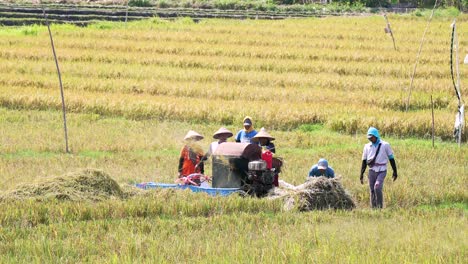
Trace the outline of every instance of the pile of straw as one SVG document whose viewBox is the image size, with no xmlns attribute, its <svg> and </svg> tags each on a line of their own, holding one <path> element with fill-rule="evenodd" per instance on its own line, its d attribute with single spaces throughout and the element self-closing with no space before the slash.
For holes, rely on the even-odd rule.
<svg viewBox="0 0 468 264">
<path fill-rule="evenodd" d="M 343 187 L 339 179 L 334 178 L 330 179 L 323 177 L 311 177 L 303 184 L 298 186 L 294 186 L 283 182 L 280 188 L 275 188 L 269 195 L 271 199 L 283 198 L 285 202 L 284 206 L 286 210 L 296 209 L 300 211 L 305 211 L 331 209 L 345 209 L 349 210 L 355 208 L 355 204 L 351 196 Z"/>
<path fill-rule="evenodd" d="M 94 169 L 86 169 L 67 174 L 57 177 L 48 178 L 36 183 L 26 184 L 19 186 L 15 189 L 0 195 L 0 201 L 24 199 L 45 200 L 55 199 L 59 200 L 82 201 L 100 201 L 110 199 L 124 199 L 138 194 L 136 188 L 122 190 L 118 183 L 103 171 Z"/>
</svg>

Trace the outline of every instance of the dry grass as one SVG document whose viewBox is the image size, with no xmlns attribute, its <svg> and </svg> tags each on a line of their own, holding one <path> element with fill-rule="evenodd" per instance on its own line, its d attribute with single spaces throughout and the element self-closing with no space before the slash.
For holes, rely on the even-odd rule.
<svg viewBox="0 0 468 264">
<path fill-rule="evenodd" d="M 156 20 L 133 22 L 126 27 L 118 23 L 109 23 L 103 28 L 98 25 L 85 28 L 58 25 L 53 27 L 70 112 L 117 116 L 135 120 L 150 119 L 221 123 L 227 125 L 239 122 L 246 113 L 255 116 L 261 126 L 286 130 L 310 123 L 320 123 L 335 131 L 350 133 L 361 132 L 371 125 L 379 126 L 387 135 L 429 137 L 431 130 L 430 96 L 433 95 L 436 109 L 436 136 L 451 140 L 456 101 L 452 91 L 448 61 L 450 22 L 444 18 L 437 18 L 432 22 L 415 80 L 410 112 L 404 112 L 407 89 L 422 31 L 426 24 L 424 19 L 411 18 L 411 27 L 406 17 L 396 16 L 391 18 L 400 50 L 394 51 L 390 41 L 382 32 L 382 21 L 380 17 L 346 18 L 346 24 L 339 18 L 274 21 L 229 21 L 207 20 L 197 24 Z M 24 35 L 20 29 L 15 33 L 9 29 L 0 29 L 0 34 L 9 34 L 7 38 L 0 39 L 0 106 L 16 109 L 60 109 L 60 101 L 56 95 L 57 83 L 45 27 L 36 27 L 37 35 Z M 262 105 L 261 109 L 253 107 L 246 112 L 243 105 Z M 467 75 L 466 68 L 461 66 L 462 84 Z M 461 38 L 460 46 L 461 54 L 465 48 L 466 42 Z M 460 26 L 460 37 L 467 30 Z M 190 107 L 177 107 L 188 102 Z M 274 97 L 275 104 L 268 103 Z"/>
<path fill-rule="evenodd" d="M 301 211 L 301 212 L 314 210 L 335 209 L 352 209 L 356 207 L 356 205 L 351 195 L 347 192 L 338 178 L 329 179 L 325 177 L 309 177 L 306 182 L 298 186 L 291 185 L 284 182 L 281 183 L 279 188 L 276 188 L 269 193 L 269 199 L 283 199 L 285 203 L 284 207 L 287 211 L 295 209 Z"/>
<path fill-rule="evenodd" d="M 121 199 L 130 197 L 142 193 L 135 188 L 127 187 L 123 190 L 119 184 L 106 173 L 101 170 L 91 169 L 85 169 L 76 172 L 68 173 L 62 176 L 43 179 L 40 182 L 20 185 L 16 189 L 6 192 L 0 196 L 0 201 L 4 202 L 16 200 L 29 199 L 33 199 L 39 201 L 54 199 L 72 201 L 101 201 L 109 199 Z"/>
<path fill-rule="evenodd" d="M 125 263 L 193 262 L 286 263 L 460 263 L 467 259 L 466 210 L 466 173 L 467 147 L 440 140 L 450 137 L 455 106 L 447 69 L 449 25 L 451 21 L 437 18 L 433 22 L 415 84 L 414 107 L 408 114 L 401 111 L 404 90 L 425 23 L 424 19 L 391 18 L 400 51 L 394 52 L 391 42 L 382 32 L 382 17 L 361 18 L 335 18 L 287 21 L 210 21 L 197 24 L 157 21 L 130 23 L 126 29 L 122 25 L 112 24 L 104 29 L 53 26 L 65 84 L 65 94 L 69 107 L 70 154 L 63 154 L 63 135 L 58 87 L 45 28 L 39 28 L 37 35 L 24 35 L 21 29 L 0 29 L 0 150 L 0 189 L 9 193 L 19 185 L 28 184 L 27 195 L 50 193 L 52 198 L 38 202 L 30 199 L 2 202 L 0 213 L 0 263 L 64 262 Z M 252 115 L 258 128 L 265 125 L 276 139 L 277 154 L 286 160 L 280 178 L 297 185 L 305 181 L 309 167 L 322 157 L 327 158 L 336 172 L 342 175 L 341 182 L 358 206 L 355 210 L 284 211 L 283 200 L 254 199 L 231 196 L 221 199 L 184 191 L 151 191 L 131 199 L 119 199 L 128 190 L 100 190 L 103 201 L 57 201 L 56 197 L 84 196 L 94 192 L 92 183 L 73 182 L 86 192 L 64 191 L 64 195 L 42 184 L 52 175 L 60 175 L 79 168 L 98 167 L 112 175 L 118 184 L 147 181 L 172 182 L 176 177 L 178 156 L 186 130 L 194 129 L 207 137 L 199 143 L 207 149 L 213 132 L 223 125 L 234 132 L 241 128 L 242 117 Z M 362 147 L 368 141 L 362 133 L 371 124 L 377 126 L 392 145 L 400 174 L 398 181 L 386 180 L 384 193 L 385 210 L 375 211 L 368 210 L 368 187 L 359 183 Z M 435 149 L 428 140 L 414 138 L 428 135 L 430 120 L 428 97 L 433 90 L 437 100 Z M 190 101 L 194 108 L 183 108 Z M 462 37 L 467 28 L 460 27 Z"/>
</svg>

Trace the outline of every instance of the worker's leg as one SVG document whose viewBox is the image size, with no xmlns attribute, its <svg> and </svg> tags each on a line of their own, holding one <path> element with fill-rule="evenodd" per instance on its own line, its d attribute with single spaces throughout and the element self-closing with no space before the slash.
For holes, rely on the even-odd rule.
<svg viewBox="0 0 468 264">
<path fill-rule="evenodd" d="M 375 180 L 374 190 L 376 197 L 376 202 L 377 208 L 383 208 L 383 188 L 384 182 L 386 175 L 387 171 L 381 171 L 383 172 L 378 172 L 376 176 L 376 182 Z"/>
<path fill-rule="evenodd" d="M 374 170 L 369 170 L 368 181 L 369 181 L 370 197 L 370 202 L 371 208 L 376 208 L 377 206 L 377 201 L 376 196 L 375 189 L 374 189 L 377 178 L 377 172 L 372 171 Z"/>
<path fill-rule="evenodd" d="M 278 173 L 275 173 L 274 177 L 273 184 L 275 187 L 279 187 L 279 177 Z"/>
</svg>

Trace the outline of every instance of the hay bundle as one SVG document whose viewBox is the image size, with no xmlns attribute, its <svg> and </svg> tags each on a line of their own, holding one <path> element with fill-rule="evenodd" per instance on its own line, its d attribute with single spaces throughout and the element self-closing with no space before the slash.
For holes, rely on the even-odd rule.
<svg viewBox="0 0 468 264">
<path fill-rule="evenodd" d="M 16 189 L 8 192 L 0 196 L 0 200 L 26 199 L 31 198 L 37 200 L 45 200 L 52 199 L 78 201 L 99 201 L 109 199 L 121 199 L 132 195 L 125 192 L 120 188 L 119 184 L 103 171 L 94 169 L 86 169 L 71 173 L 58 177 L 49 178 L 34 184 L 25 184 L 20 186 Z"/>
<path fill-rule="evenodd" d="M 275 190 L 272 194 L 272 198 L 283 198 L 285 201 L 285 209 L 290 210 L 296 208 L 300 211 L 305 211 L 329 209 L 351 209 L 355 208 L 355 204 L 351 197 L 343 187 L 338 179 L 335 178 L 331 179 L 324 177 L 311 177 L 303 184 L 295 187 L 284 183 L 285 188 L 280 188 L 279 190 Z"/>
</svg>

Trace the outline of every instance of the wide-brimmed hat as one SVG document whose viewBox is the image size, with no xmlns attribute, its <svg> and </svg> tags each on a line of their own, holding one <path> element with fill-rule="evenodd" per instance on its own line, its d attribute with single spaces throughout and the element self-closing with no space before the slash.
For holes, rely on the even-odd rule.
<svg viewBox="0 0 468 264">
<path fill-rule="evenodd" d="M 265 129 L 265 128 L 262 127 L 258 133 L 251 139 L 255 142 L 256 142 L 260 139 L 258 138 L 266 138 L 270 140 L 271 141 L 276 139 L 270 135 Z"/>
<path fill-rule="evenodd" d="M 219 130 L 214 133 L 213 138 L 216 139 L 220 139 L 218 138 L 222 135 L 226 135 L 226 138 L 232 137 L 233 135 L 233 133 L 227 129 L 223 127 L 222 126 Z"/>
<path fill-rule="evenodd" d="M 184 138 L 184 140 L 193 140 L 198 141 L 203 139 L 204 137 L 195 131 L 191 130 L 189 131 L 188 132 Z"/>
</svg>

